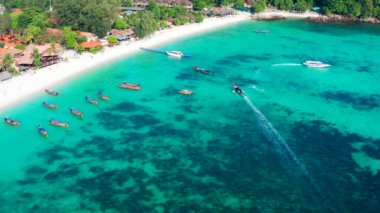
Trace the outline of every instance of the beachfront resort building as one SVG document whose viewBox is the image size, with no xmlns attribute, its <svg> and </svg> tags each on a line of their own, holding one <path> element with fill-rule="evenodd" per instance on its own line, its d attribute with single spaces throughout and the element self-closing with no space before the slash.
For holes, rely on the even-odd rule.
<svg viewBox="0 0 380 213">
<path fill-rule="evenodd" d="M 212 16 L 221 17 L 235 14 L 235 10 L 233 8 L 222 6 L 217 6 L 208 10 L 209 9 L 204 9 L 205 14 L 208 16 Z"/>
<path fill-rule="evenodd" d="M 157 4 L 162 6 L 169 7 L 182 6 L 189 10 L 191 10 L 193 9 L 193 5 L 191 1 L 187 0 L 156 0 Z M 148 6 L 149 2 L 149 0 L 140 0 L 133 2 L 133 6 L 136 7 L 145 8 Z"/>
<path fill-rule="evenodd" d="M 34 67 L 34 60 L 33 53 L 35 49 L 37 50 L 41 63 L 41 67 L 45 67 L 54 64 L 58 63 L 60 60 L 60 55 L 62 51 L 62 49 L 61 45 L 57 44 L 53 45 L 49 43 L 45 43 L 47 44 L 36 45 L 38 44 L 29 44 L 22 53 L 22 56 L 18 58 L 15 58 L 16 64 L 20 71 L 24 71 Z"/>
<path fill-rule="evenodd" d="M 87 41 L 95 41 L 99 38 L 94 34 L 89 32 L 79 32 L 78 35 L 78 37 L 82 37 L 83 36 L 87 38 Z"/>
<path fill-rule="evenodd" d="M 7 54 L 9 54 L 10 55 L 12 59 L 19 58 L 21 56 L 22 52 L 21 50 L 15 49 L 14 48 L 12 49 L 0 48 L 0 71 L 6 71 L 11 67 L 5 67 L 3 63 L 3 61 Z M 13 64 L 10 66 L 12 67 L 15 65 Z"/>
<path fill-rule="evenodd" d="M 89 41 L 83 42 L 80 44 L 79 45 L 85 49 L 83 50 L 89 51 L 93 48 L 98 48 L 103 46 L 103 45 L 101 41 L 96 41 L 93 40 Z"/>
<path fill-rule="evenodd" d="M 112 29 L 110 33 L 116 37 L 118 41 L 124 41 L 133 40 L 135 37 L 135 32 L 131 29 L 122 30 Z"/>
</svg>

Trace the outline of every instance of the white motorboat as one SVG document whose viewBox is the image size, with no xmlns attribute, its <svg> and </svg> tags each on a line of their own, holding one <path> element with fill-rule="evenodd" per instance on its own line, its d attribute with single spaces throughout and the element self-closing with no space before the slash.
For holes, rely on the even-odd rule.
<svg viewBox="0 0 380 213">
<path fill-rule="evenodd" d="M 180 58 L 184 56 L 184 54 L 182 52 L 178 51 L 168 51 L 165 53 L 169 56 L 176 57 L 176 58 Z"/>
<path fill-rule="evenodd" d="M 310 60 L 306 61 L 302 64 L 305 66 L 312 68 L 323 68 L 330 67 L 331 65 L 323 63 L 324 62 L 318 61 L 313 61 Z"/>
</svg>

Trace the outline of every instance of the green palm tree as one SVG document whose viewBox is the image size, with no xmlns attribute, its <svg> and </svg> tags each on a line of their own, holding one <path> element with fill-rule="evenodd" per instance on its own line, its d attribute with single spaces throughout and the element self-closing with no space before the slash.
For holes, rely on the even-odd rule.
<svg viewBox="0 0 380 213">
<path fill-rule="evenodd" d="M 53 40 L 50 44 L 50 46 L 48 50 L 49 55 L 56 54 L 57 53 L 56 42 L 54 41 Z"/>
<path fill-rule="evenodd" d="M 10 55 L 9 53 L 5 55 L 2 62 L 3 64 L 4 70 L 6 71 L 10 66 L 11 68 L 11 66 L 14 62 L 14 60 L 12 56 L 11 57 L 11 53 Z"/>
<path fill-rule="evenodd" d="M 38 68 L 40 67 L 42 63 L 40 57 L 40 55 L 37 48 L 34 48 L 32 53 L 31 55 L 33 59 L 33 64 Z"/>
</svg>

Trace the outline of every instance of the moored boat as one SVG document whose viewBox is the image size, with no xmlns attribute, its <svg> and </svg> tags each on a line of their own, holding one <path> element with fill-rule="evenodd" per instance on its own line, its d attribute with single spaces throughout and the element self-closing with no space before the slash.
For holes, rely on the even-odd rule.
<svg viewBox="0 0 380 213">
<path fill-rule="evenodd" d="M 50 95 L 57 96 L 60 94 L 58 92 L 46 89 L 45 88 L 45 92 Z"/>
<path fill-rule="evenodd" d="M 17 121 L 9 118 L 4 118 L 4 122 L 7 124 L 11 125 L 12 126 L 20 126 L 20 122 Z"/>
<path fill-rule="evenodd" d="M 196 67 L 194 68 L 196 72 L 199 72 L 203 74 L 210 74 L 208 75 L 212 74 L 212 72 L 208 70 L 198 67 Z"/>
<path fill-rule="evenodd" d="M 51 125 L 60 127 L 67 128 L 69 125 L 70 124 L 62 122 L 55 120 L 49 120 L 49 122 Z"/>
<path fill-rule="evenodd" d="M 183 95 L 191 95 L 194 93 L 190 90 L 184 89 L 180 90 L 177 92 Z"/>
<path fill-rule="evenodd" d="M 180 58 L 184 56 L 184 54 L 182 52 L 178 51 L 166 51 L 168 52 L 164 52 L 169 56 L 176 57 L 176 58 Z"/>
<path fill-rule="evenodd" d="M 111 99 L 107 96 L 103 95 L 103 93 L 102 92 L 98 92 L 97 96 L 99 96 L 97 97 L 103 100 L 108 101 Z"/>
<path fill-rule="evenodd" d="M 43 136 L 46 137 L 48 137 L 48 132 L 43 128 L 39 126 L 37 128 L 38 133 Z"/>
<path fill-rule="evenodd" d="M 307 60 L 309 61 L 305 61 L 303 64 L 304 66 L 312 68 L 324 68 L 329 67 L 332 65 L 324 63 L 320 61 L 315 61 Z"/>
<path fill-rule="evenodd" d="M 73 108 L 71 108 L 69 109 L 72 114 L 80 118 L 83 118 L 83 113 L 82 113 L 79 111 Z"/>
<path fill-rule="evenodd" d="M 43 106 L 47 107 L 46 108 L 52 109 L 56 109 L 59 107 L 57 105 L 53 104 L 51 104 L 45 101 L 44 103 L 43 101 Z"/>
<path fill-rule="evenodd" d="M 253 32 L 257 33 L 261 33 L 265 34 L 271 32 L 268 30 L 256 30 Z"/>
<path fill-rule="evenodd" d="M 91 99 L 89 96 L 86 96 L 85 98 L 86 102 L 96 105 L 98 105 L 98 101 L 96 100 Z"/>
<path fill-rule="evenodd" d="M 121 83 L 120 85 L 119 83 L 119 87 L 125 89 L 136 90 L 140 90 L 141 88 L 139 84 L 123 83 Z"/>
</svg>

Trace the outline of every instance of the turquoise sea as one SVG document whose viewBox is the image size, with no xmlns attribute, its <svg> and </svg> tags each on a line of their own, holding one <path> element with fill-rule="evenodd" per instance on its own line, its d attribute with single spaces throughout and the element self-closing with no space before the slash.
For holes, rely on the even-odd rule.
<svg viewBox="0 0 380 213">
<path fill-rule="evenodd" d="M 293 20 L 271 22 L 245 22 L 175 41 L 155 48 L 163 50 L 179 50 L 194 57 L 177 60 L 161 54 L 143 52 L 118 60 L 54 89 L 62 94 L 56 98 L 43 93 L 33 100 L 1 113 L 0 118 L 8 116 L 22 122 L 21 127 L 12 127 L 0 122 L 0 212 L 219 212 L 378 212 L 380 205 L 380 26 L 364 24 L 322 24 Z M 99 90 L 112 99 L 108 102 L 99 100 L 99 107 L 85 103 L 85 96 L 95 97 Z M 299 65 L 306 60 L 320 60 L 333 66 L 325 69 L 312 69 Z M 122 81 L 141 84 L 141 91 L 121 90 L 118 86 Z M 50 126 L 47 121 L 52 118 L 67 122 L 71 125 L 66 129 Z M 245 92 L 246 98 L 232 92 L 232 82 L 236 82 Z M 82 121 L 68 112 L 72 106 L 85 113 Z M 194 71 L 195 65 L 213 71 L 213 75 L 203 75 Z M 40 124 L 50 133 L 48 138 L 41 137 L 35 129 Z M 59 105 L 57 110 L 48 110 L 41 105 L 44 100 Z M 191 89 L 194 93 L 191 97 L 177 94 L 178 89 Z M 268 34 L 257 34 L 254 30 L 270 30 Z"/>
</svg>

